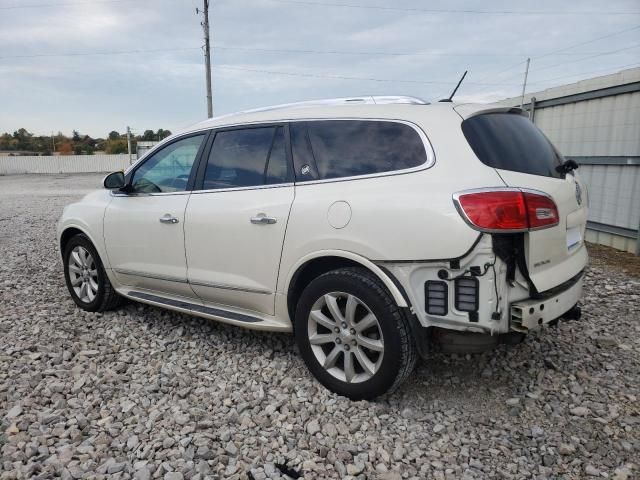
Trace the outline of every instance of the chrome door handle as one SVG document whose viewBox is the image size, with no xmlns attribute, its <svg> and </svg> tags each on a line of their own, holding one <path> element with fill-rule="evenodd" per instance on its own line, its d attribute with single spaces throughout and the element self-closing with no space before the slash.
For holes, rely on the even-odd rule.
<svg viewBox="0 0 640 480">
<path fill-rule="evenodd" d="M 273 217 L 269 217 L 264 214 L 259 214 L 256 216 L 251 218 L 250 220 L 252 224 L 275 224 L 277 221 L 277 219 Z"/>
<path fill-rule="evenodd" d="M 178 218 L 176 218 L 169 214 L 165 214 L 164 216 L 159 218 L 160 223 L 175 224 L 179 222 Z"/>
</svg>

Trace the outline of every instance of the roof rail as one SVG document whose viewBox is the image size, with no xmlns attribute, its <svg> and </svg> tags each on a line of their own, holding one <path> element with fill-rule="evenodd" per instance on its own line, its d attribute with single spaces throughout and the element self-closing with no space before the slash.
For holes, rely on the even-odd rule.
<svg viewBox="0 0 640 480">
<path fill-rule="evenodd" d="M 416 97 L 406 96 L 364 96 L 360 97 L 349 97 L 326 99 L 297 102 L 270 106 L 246 110 L 239 113 L 250 113 L 302 107 L 328 105 L 341 105 L 380 104 L 401 104 L 428 105 L 428 102 Z"/>
</svg>

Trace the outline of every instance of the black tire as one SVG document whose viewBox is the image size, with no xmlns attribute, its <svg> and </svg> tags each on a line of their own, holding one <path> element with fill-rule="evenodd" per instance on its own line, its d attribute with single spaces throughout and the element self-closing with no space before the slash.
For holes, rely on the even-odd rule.
<svg viewBox="0 0 640 480">
<path fill-rule="evenodd" d="M 363 268 L 349 267 L 328 272 L 314 279 L 303 291 L 296 307 L 295 324 L 295 334 L 297 345 L 308 368 L 318 381 L 331 391 L 354 400 L 370 400 L 397 389 L 413 370 L 417 360 L 417 350 L 408 319 L 403 310 L 397 306 L 392 296 L 378 278 Z M 384 352 L 377 371 L 369 379 L 356 383 L 350 383 L 335 377 L 322 366 L 313 351 L 309 339 L 309 316 L 315 303 L 329 292 L 343 292 L 354 296 L 366 304 L 366 306 L 377 318 L 384 342 Z"/>
<path fill-rule="evenodd" d="M 63 264 L 65 280 L 67 287 L 72 298 L 78 307 L 86 311 L 93 312 L 101 312 L 117 308 L 122 302 L 122 298 L 114 289 L 110 282 L 100 258 L 95 248 L 89 239 L 83 234 L 77 234 L 68 241 L 63 252 Z M 82 247 L 90 253 L 95 263 L 95 267 L 97 271 L 97 279 L 98 288 L 94 299 L 88 302 L 81 299 L 73 288 L 70 276 L 69 258 L 73 250 L 78 246 Z"/>
</svg>

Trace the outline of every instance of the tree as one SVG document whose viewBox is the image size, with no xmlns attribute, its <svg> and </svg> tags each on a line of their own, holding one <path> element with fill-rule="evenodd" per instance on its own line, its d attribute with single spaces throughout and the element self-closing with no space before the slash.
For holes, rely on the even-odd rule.
<svg viewBox="0 0 640 480">
<path fill-rule="evenodd" d="M 74 143 L 82 141 L 81 140 L 80 135 L 78 131 L 77 130 L 73 130 L 72 139 Z"/>
<path fill-rule="evenodd" d="M 146 141 L 154 141 L 155 139 L 156 138 L 153 130 L 145 130 L 141 140 Z"/>
<path fill-rule="evenodd" d="M 66 139 L 58 146 L 57 147 L 57 151 L 62 155 L 71 155 L 73 152 L 73 148 L 71 142 L 67 139 Z"/>
<path fill-rule="evenodd" d="M 105 151 L 109 154 L 120 154 L 128 152 L 128 148 L 126 140 L 120 139 L 115 140 L 111 139 L 106 142 L 106 146 Z"/>
<path fill-rule="evenodd" d="M 161 140 L 171 135 L 171 131 L 162 129 L 158 129 L 157 134 L 156 133 L 158 140 Z"/>
<path fill-rule="evenodd" d="M 120 133 L 116 131 L 111 131 L 108 136 L 109 139 L 112 140 L 116 140 L 120 138 Z"/>
</svg>

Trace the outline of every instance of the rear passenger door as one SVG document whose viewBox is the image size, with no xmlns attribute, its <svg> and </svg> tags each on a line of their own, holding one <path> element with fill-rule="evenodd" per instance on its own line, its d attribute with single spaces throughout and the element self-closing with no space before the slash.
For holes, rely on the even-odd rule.
<svg viewBox="0 0 640 480">
<path fill-rule="evenodd" d="M 290 210 L 294 197 L 294 190 L 286 124 L 237 127 L 216 131 L 200 164 L 196 180 L 196 187 L 189 201 L 186 213 L 185 230 L 185 246 L 189 281 L 196 294 L 205 302 L 245 309 L 273 316 L 276 286 L 284 237 Z"/>
</svg>

